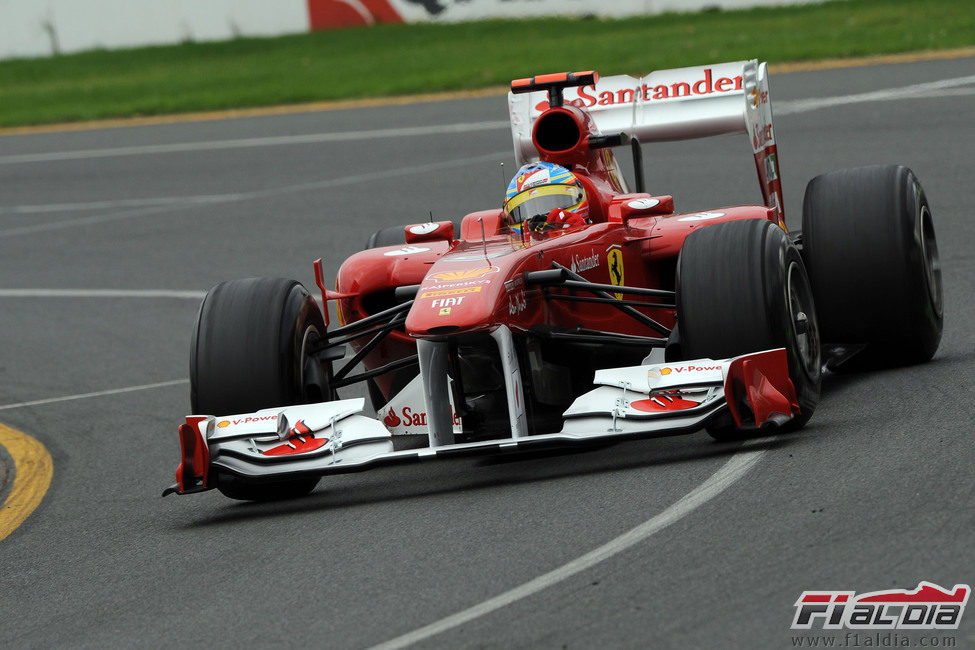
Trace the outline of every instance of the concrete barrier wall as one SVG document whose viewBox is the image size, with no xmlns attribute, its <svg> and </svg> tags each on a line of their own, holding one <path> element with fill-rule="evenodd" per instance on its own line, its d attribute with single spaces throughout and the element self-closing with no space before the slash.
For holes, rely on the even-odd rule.
<svg viewBox="0 0 975 650">
<path fill-rule="evenodd" d="M 620 17 L 643 14 L 652 14 L 670 11 L 696 11 L 706 8 L 719 7 L 728 9 L 765 5 L 799 4 L 798 0 L 576 0 L 389 0 L 389 4 L 394 5 L 406 21 L 455 21 L 472 20 L 488 17 L 522 17 L 552 15 L 594 15 L 604 17 Z"/>
<path fill-rule="evenodd" d="M 108 49 L 196 41 L 226 40 L 241 35 L 265 36 L 302 32 L 309 28 L 306 0 L 0 0 L 0 58 L 19 56 L 41 56 L 100 48 Z"/>
<path fill-rule="evenodd" d="M 552 15 L 593 15 L 616 17 L 672 11 L 693 11 L 708 7 L 739 8 L 759 5 L 796 4 L 808 0 L 608 0 L 604 2 L 589 0 L 0 0 L 0 58 L 44 56 L 100 48 L 108 49 L 180 42 L 224 40 L 239 36 L 265 36 L 378 23 L 421 22 L 451 22 L 496 17 L 522 17 Z"/>
</svg>

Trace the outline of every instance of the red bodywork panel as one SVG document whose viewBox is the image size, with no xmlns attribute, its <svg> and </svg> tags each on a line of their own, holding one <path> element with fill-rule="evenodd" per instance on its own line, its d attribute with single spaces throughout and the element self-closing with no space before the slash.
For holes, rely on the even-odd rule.
<svg viewBox="0 0 975 650">
<path fill-rule="evenodd" d="M 738 406 L 739 400 L 736 391 L 742 392 L 752 410 L 757 428 L 777 414 L 789 418 L 799 414 L 800 408 L 794 385 L 788 375 L 788 359 L 784 348 L 771 351 L 756 353 L 734 360 L 728 371 L 728 379 L 726 383 L 726 400 L 736 425 L 741 427 L 743 422 Z"/>
<path fill-rule="evenodd" d="M 208 420 L 207 416 L 188 416 L 185 423 L 178 428 L 182 461 L 176 471 L 176 484 L 179 494 L 196 489 L 206 489 L 208 485 L 208 477 L 210 462 L 209 450 L 207 446 L 205 433 L 200 428 L 201 424 L 205 424 Z"/>
<path fill-rule="evenodd" d="M 457 241 L 445 237 L 453 231 L 443 223 L 405 226 L 406 245 L 365 250 L 348 258 L 338 272 L 336 290 L 341 321 L 350 323 L 394 305 L 393 291 L 396 287 L 420 285 L 402 331 L 395 331 L 362 360 L 369 369 L 415 354 L 415 340 L 490 330 L 503 323 L 517 333 L 538 325 L 588 329 L 656 337 L 657 333 L 606 304 L 545 300 L 543 289 L 524 285 L 523 272 L 552 269 L 555 262 L 596 283 L 673 290 L 677 256 L 686 237 L 696 229 L 715 223 L 739 219 L 776 219 L 774 212 L 764 206 L 721 207 L 704 213 L 675 214 L 672 196 L 627 193 L 611 148 L 590 148 L 590 139 L 598 135 L 589 114 L 572 105 L 550 109 L 534 123 L 533 137 L 541 159 L 570 168 L 582 182 L 589 199 L 591 226 L 534 234 L 525 239 L 507 229 L 500 209 L 475 212 L 464 217 Z M 656 321 L 671 329 L 675 323 L 675 308 L 639 308 Z M 376 381 L 386 393 L 391 379 L 381 375 Z M 552 288 L 547 291 L 567 293 L 565 288 Z M 352 344 L 365 344 L 367 336 Z"/>
</svg>

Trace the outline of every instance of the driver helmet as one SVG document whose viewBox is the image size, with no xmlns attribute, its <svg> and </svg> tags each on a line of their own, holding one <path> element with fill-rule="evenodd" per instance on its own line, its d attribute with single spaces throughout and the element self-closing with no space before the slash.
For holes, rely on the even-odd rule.
<svg viewBox="0 0 975 650">
<path fill-rule="evenodd" d="M 561 166 L 547 162 L 533 162 L 521 167 L 507 188 L 504 206 L 504 218 L 510 229 L 524 233 L 524 224 L 528 224 L 528 230 L 542 231 L 562 228 L 589 223 L 589 205 L 583 185 L 572 172 Z"/>
</svg>

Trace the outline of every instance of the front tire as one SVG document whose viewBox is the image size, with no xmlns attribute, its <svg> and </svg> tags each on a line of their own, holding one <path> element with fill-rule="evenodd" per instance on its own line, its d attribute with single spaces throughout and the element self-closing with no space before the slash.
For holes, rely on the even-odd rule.
<svg viewBox="0 0 975 650">
<path fill-rule="evenodd" d="M 886 165 L 842 170 L 818 176 L 809 182 L 804 197 L 802 229 L 803 249 L 819 313 L 824 342 L 867 346 L 865 350 L 851 360 L 852 365 L 862 367 L 918 363 L 931 359 L 940 344 L 943 325 L 943 292 L 939 259 L 931 212 L 923 189 L 914 173 L 904 166 Z"/>
<path fill-rule="evenodd" d="M 816 311 L 808 278 L 799 252 L 782 229 L 769 221 L 752 219 L 710 225 L 695 232 L 685 239 L 678 262 L 677 283 L 677 311 L 681 336 L 681 353 L 684 359 L 709 358 L 717 360 L 774 348 L 786 348 L 790 378 L 796 390 L 801 412 L 783 427 L 788 431 L 802 427 L 812 415 L 819 401 L 821 381 L 821 360 Z M 740 437 L 751 430 L 737 428 L 729 416 L 706 425 L 709 434 L 718 440 Z"/>
<path fill-rule="evenodd" d="M 209 291 L 200 308 L 191 346 L 190 375 L 192 412 L 215 415 L 228 415 L 252 412 L 266 407 L 285 406 L 320 401 L 328 394 L 322 379 L 327 376 L 308 350 L 325 332 L 325 324 L 320 310 L 305 288 L 296 281 L 279 278 L 252 278 L 219 283 Z M 248 500 L 264 500 L 297 497 L 309 493 L 319 481 L 316 477 L 256 484 L 217 474 L 217 488 L 229 498 Z"/>
</svg>

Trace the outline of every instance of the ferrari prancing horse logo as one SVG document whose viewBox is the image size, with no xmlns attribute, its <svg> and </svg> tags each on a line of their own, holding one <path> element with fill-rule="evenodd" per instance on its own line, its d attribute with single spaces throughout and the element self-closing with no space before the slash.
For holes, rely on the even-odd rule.
<svg viewBox="0 0 975 650">
<path fill-rule="evenodd" d="M 613 245 L 607 251 L 607 264 L 609 272 L 610 283 L 617 286 L 624 286 L 624 268 L 622 251 L 619 245 Z M 623 299 L 623 293 L 614 293 L 616 299 Z"/>
</svg>

